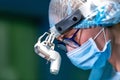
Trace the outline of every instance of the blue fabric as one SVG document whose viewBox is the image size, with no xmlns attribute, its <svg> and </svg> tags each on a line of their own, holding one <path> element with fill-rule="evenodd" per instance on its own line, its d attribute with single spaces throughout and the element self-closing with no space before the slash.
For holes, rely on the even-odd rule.
<svg viewBox="0 0 120 80">
<path fill-rule="evenodd" d="M 102 51 L 101 51 L 97 48 L 96 44 L 92 38 L 91 38 L 79 47 L 73 50 L 68 52 L 67 55 L 70 60 L 74 66 L 75 65 L 77 67 L 82 69 L 85 70 L 96 68 L 99 69 L 97 68 L 103 67 L 108 59 L 110 58 L 111 54 L 111 41 L 106 42 L 106 43 Z"/>
<path fill-rule="evenodd" d="M 95 7 L 95 11 L 94 9 L 91 15 L 90 15 L 86 18 L 79 24 L 76 26 L 74 27 L 77 28 L 85 28 L 96 27 L 101 26 L 102 27 L 106 27 L 111 26 L 120 22 L 120 3 L 114 2 L 107 2 L 102 5 L 100 7 L 99 5 L 96 9 Z"/>
<path fill-rule="evenodd" d="M 91 14 L 84 19 L 73 28 L 88 28 L 101 26 L 102 27 L 106 27 L 111 26 L 120 22 L 120 3 L 118 2 L 108 1 L 106 2 L 102 5 L 98 6 L 93 6 L 95 5 L 91 4 L 91 8 L 92 14 Z M 71 4 L 69 3 L 71 3 L 70 0 L 69 0 L 68 5 L 68 7 L 67 12 L 69 16 L 72 12 Z M 54 15 L 51 20 L 50 18 L 50 27 L 53 27 L 55 25 L 54 20 Z"/>
<path fill-rule="evenodd" d="M 107 62 L 105 66 L 99 69 L 94 69 L 92 70 L 90 75 L 89 80 L 120 80 L 120 72 L 116 72 L 112 65 L 108 62 Z"/>
</svg>

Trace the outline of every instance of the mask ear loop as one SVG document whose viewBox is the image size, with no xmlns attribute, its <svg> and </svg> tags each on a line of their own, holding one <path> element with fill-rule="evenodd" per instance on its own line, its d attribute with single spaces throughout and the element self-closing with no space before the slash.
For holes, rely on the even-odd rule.
<svg viewBox="0 0 120 80">
<path fill-rule="evenodd" d="M 100 31 L 93 39 L 94 41 L 102 32 L 102 30 L 104 34 L 105 44 L 107 42 L 105 32 L 103 27 Z"/>
<path fill-rule="evenodd" d="M 105 40 L 105 44 L 107 41 L 105 31 L 105 29 L 103 29 L 104 38 Z"/>
</svg>

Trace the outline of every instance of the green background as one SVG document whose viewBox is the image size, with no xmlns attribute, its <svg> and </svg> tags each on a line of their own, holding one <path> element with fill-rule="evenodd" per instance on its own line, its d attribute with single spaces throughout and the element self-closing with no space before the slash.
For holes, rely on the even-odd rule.
<svg viewBox="0 0 120 80">
<path fill-rule="evenodd" d="M 35 55 L 34 49 L 34 45 L 37 41 L 38 37 L 43 34 L 43 33 L 49 29 L 48 16 L 48 11 L 49 1 L 51 0 L 0 0 L 0 80 L 86 80 L 88 79 L 89 73 L 91 71 L 84 71 L 75 67 L 75 66 L 71 64 L 65 53 L 57 49 L 55 50 L 59 51 L 62 58 L 62 60 L 59 74 L 55 76 L 56 75 L 51 75 L 49 71 L 49 67 L 50 63 L 46 64 L 47 61 L 36 54 Z"/>
</svg>

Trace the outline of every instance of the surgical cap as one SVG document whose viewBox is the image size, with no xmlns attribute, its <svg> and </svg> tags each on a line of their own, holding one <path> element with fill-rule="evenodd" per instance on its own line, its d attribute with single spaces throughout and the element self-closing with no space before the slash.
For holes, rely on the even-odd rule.
<svg viewBox="0 0 120 80">
<path fill-rule="evenodd" d="M 76 24 L 75 28 L 85 28 L 96 27 L 101 26 L 102 27 L 106 27 L 111 26 L 120 22 L 120 3 L 111 1 L 106 1 L 108 2 L 105 2 L 98 6 L 94 6 L 92 7 L 96 10 L 93 10 L 91 14 L 89 15 L 84 19 L 77 25 Z"/>
<path fill-rule="evenodd" d="M 82 21 L 81 21 L 75 26 L 73 27 L 76 28 L 85 28 L 98 27 L 98 26 L 102 27 L 106 27 L 111 26 L 120 22 L 120 1 L 107 0 L 103 2 L 102 2 L 98 5 L 96 5 L 92 3 L 90 3 L 90 6 L 88 10 L 90 10 L 90 13 L 86 16 L 85 17 Z M 71 12 L 71 6 L 68 6 L 68 16 Z M 69 3 L 68 1 L 68 5 L 70 5 Z M 51 27 L 54 25 L 56 24 L 51 24 L 53 25 Z M 87 10 L 82 10 L 85 11 Z M 85 13 L 87 13 L 86 11 Z M 93 1 L 94 3 L 94 0 Z"/>
</svg>

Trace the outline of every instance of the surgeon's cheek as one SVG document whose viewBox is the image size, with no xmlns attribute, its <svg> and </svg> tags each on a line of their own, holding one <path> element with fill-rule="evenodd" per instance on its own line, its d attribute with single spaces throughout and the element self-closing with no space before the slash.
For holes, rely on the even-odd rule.
<svg viewBox="0 0 120 80">
<path fill-rule="evenodd" d="M 67 45 L 66 44 L 67 52 L 74 50 L 72 49 L 76 49 L 71 47 Z"/>
</svg>

